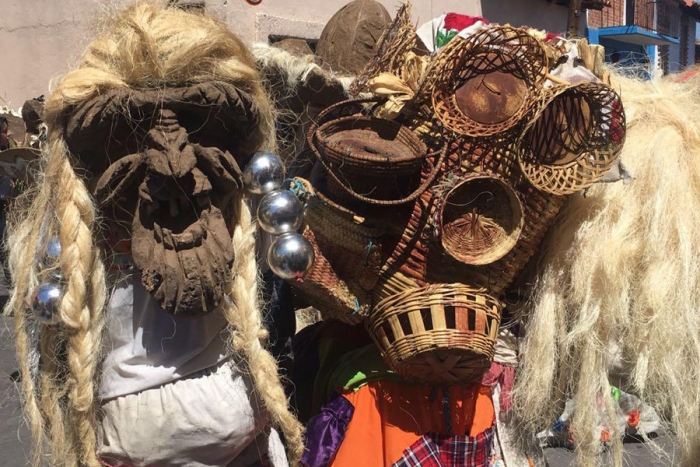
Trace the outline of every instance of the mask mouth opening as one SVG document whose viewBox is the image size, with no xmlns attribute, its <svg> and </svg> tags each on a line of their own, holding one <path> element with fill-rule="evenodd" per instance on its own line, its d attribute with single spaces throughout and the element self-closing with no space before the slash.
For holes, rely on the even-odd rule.
<svg viewBox="0 0 700 467">
<path fill-rule="evenodd" d="M 501 318 L 502 304 L 483 289 L 472 288 L 463 284 L 433 284 L 423 287 L 409 289 L 386 298 L 377 304 L 368 316 L 367 329 L 391 369 L 403 377 L 426 384 L 457 384 L 477 380 L 489 369 L 493 358 Z"/>
<path fill-rule="evenodd" d="M 459 182 L 448 192 L 438 210 L 437 224 L 441 238 L 442 245 L 446 252 L 456 260 L 469 265 L 484 265 L 494 262 L 506 255 L 517 243 L 524 223 L 522 206 L 516 192 L 503 180 L 493 175 L 478 174 L 469 176 Z"/>
</svg>

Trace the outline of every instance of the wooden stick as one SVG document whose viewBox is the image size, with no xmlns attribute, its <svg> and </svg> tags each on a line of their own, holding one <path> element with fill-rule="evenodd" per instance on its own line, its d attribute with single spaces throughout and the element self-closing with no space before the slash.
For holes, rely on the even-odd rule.
<svg viewBox="0 0 700 467">
<path fill-rule="evenodd" d="M 558 84 L 567 85 L 572 84 L 567 81 L 563 79 L 548 73 L 546 75 L 546 79 Z"/>
</svg>

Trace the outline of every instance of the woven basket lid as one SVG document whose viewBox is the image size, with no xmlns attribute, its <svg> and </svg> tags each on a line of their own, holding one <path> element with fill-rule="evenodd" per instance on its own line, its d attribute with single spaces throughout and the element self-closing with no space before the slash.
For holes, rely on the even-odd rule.
<svg viewBox="0 0 700 467">
<path fill-rule="evenodd" d="M 611 168 L 623 146 L 625 137 L 625 115 L 620 97 L 609 87 L 604 84 L 589 82 L 548 88 L 543 94 L 538 105 L 540 109 L 526 127 L 518 146 L 519 162 L 523 172 L 530 182 L 540 190 L 557 195 L 570 194 L 586 188 L 596 182 Z"/>
<path fill-rule="evenodd" d="M 445 127 L 460 134 L 476 137 L 489 136 L 509 130 L 523 118 L 535 100 L 535 96 L 545 81 L 547 59 L 545 50 L 539 41 L 524 30 L 505 26 L 495 26 L 465 38 L 457 35 L 436 57 L 428 79 L 433 80 L 432 100 L 435 113 Z"/>
<path fill-rule="evenodd" d="M 451 256 L 461 262 L 472 265 L 483 265 L 491 263 L 505 256 L 516 245 L 524 223 L 522 206 L 516 193 L 507 182 L 494 175 L 486 174 L 472 174 L 459 181 L 447 194 L 441 203 L 438 212 L 437 223 L 441 236 L 442 245 Z"/>
</svg>

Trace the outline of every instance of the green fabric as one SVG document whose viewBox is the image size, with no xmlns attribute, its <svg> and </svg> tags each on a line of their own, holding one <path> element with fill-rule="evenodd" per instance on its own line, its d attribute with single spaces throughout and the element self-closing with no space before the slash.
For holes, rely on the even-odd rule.
<svg viewBox="0 0 700 467">
<path fill-rule="evenodd" d="M 326 391 L 326 397 L 330 396 L 334 391 L 342 388 L 342 391 L 356 391 L 368 383 L 381 380 L 402 381 L 400 377 L 390 370 L 373 343 L 357 350 L 347 353 L 337 365 L 334 371 L 331 373 Z"/>
<path fill-rule="evenodd" d="M 436 35 L 436 46 L 439 48 L 443 47 L 455 37 L 456 37 L 459 31 L 453 30 L 443 32 L 439 30 Z"/>
</svg>

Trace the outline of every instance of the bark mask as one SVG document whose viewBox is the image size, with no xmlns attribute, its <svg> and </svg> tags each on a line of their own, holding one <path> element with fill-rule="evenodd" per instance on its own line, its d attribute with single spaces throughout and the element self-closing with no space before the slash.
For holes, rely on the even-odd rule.
<svg viewBox="0 0 700 467">
<path fill-rule="evenodd" d="M 258 143 L 258 111 L 251 97 L 228 83 L 208 82 L 179 88 L 139 90 L 115 90 L 87 101 L 72 113 L 66 127 L 65 138 L 71 152 L 90 173 L 92 191 L 106 219 L 110 238 L 130 242 L 133 263 L 140 272 L 143 284 L 166 312 L 179 315 L 194 315 L 210 313 L 219 306 L 230 277 L 230 268 L 234 259 L 231 234 L 234 223 L 230 203 L 242 186 L 240 164 L 250 158 Z"/>
</svg>

